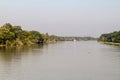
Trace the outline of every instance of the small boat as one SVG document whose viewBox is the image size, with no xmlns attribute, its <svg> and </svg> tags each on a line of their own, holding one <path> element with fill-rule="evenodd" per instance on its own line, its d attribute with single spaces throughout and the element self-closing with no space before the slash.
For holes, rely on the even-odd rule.
<svg viewBox="0 0 120 80">
<path fill-rule="evenodd" d="M 73 41 L 75 42 L 78 41 L 74 39 Z"/>
</svg>

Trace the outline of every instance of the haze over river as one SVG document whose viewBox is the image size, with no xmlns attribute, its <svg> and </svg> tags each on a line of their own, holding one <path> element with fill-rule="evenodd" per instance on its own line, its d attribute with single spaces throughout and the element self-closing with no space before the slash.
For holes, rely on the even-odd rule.
<svg viewBox="0 0 120 80">
<path fill-rule="evenodd" d="M 95 41 L 80 41 L 78 42 L 58 42 L 54 44 L 43 45 L 35 45 L 31 47 L 5 48 L 0 48 L 0 80 L 120 80 L 120 47 L 116 46 L 106 45 L 99 43 Z"/>
</svg>

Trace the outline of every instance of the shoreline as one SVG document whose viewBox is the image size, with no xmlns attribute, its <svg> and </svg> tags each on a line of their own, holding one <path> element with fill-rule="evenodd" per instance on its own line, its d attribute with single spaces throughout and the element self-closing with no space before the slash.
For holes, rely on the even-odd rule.
<svg viewBox="0 0 120 80">
<path fill-rule="evenodd" d="M 111 45 L 120 46 L 120 43 L 108 42 L 101 42 L 104 44 Z"/>
</svg>

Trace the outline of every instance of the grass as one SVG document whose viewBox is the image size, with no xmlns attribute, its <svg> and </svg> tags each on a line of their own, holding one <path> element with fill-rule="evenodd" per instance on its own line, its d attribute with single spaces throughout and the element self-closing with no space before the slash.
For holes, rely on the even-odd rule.
<svg viewBox="0 0 120 80">
<path fill-rule="evenodd" d="M 120 43 L 108 42 L 102 42 L 105 44 L 111 45 L 120 46 Z"/>
<path fill-rule="evenodd" d="M 4 47 L 5 45 L 0 44 L 0 47 Z"/>
</svg>

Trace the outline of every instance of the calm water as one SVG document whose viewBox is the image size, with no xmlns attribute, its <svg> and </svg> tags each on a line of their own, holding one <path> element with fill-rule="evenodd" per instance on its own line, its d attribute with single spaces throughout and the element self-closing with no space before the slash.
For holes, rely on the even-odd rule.
<svg viewBox="0 0 120 80">
<path fill-rule="evenodd" d="M 51 44 L 42 46 L 38 46 L 38 45 L 30 47 L 12 48 L 0 48 L 0 80 L 120 80 L 120 47 L 114 46 L 105 45 L 98 43 L 94 41 L 82 41 L 80 42 L 59 42 L 55 44 Z"/>
</svg>

